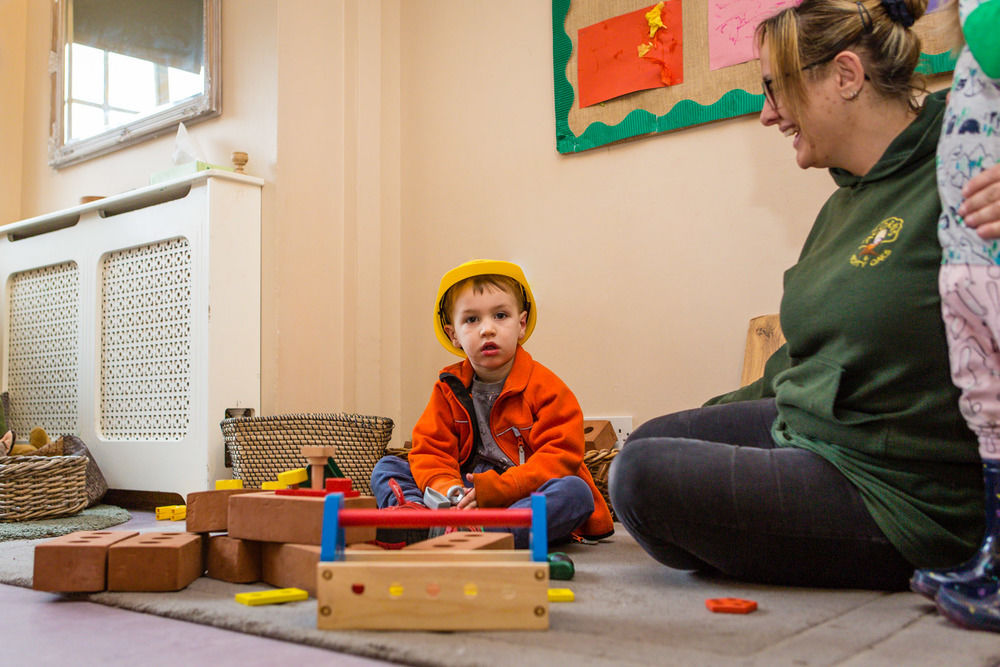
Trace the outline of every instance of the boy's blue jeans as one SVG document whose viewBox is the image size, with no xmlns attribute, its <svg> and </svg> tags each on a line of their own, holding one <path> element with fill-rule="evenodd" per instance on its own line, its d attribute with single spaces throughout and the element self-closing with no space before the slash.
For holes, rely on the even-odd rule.
<svg viewBox="0 0 1000 667">
<path fill-rule="evenodd" d="M 550 544 L 562 541 L 569 537 L 573 530 L 583 523 L 594 511 L 593 496 L 587 483 L 579 477 L 568 476 L 547 481 L 536 491 L 546 497 L 547 530 Z M 406 500 L 422 503 L 423 495 L 413 478 L 408 461 L 390 454 L 376 463 L 371 478 L 371 486 L 379 508 L 397 505 L 396 500 L 389 486 L 389 479 L 395 479 L 400 486 Z M 489 527 L 484 530 L 495 532 L 511 532 L 514 536 L 515 547 L 521 549 L 529 548 L 530 529 L 522 527 L 509 528 Z M 510 508 L 530 508 L 530 497 L 525 497 L 512 504 Z M 477 466 L 476 472 L 482 472 Z"/>
</svg>

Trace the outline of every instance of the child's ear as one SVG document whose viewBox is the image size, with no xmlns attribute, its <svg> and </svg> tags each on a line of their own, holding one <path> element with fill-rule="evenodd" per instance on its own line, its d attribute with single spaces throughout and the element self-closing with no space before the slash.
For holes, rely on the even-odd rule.
<svg viewBox="0 0 1000 667">
<path fill-rule="evenodd" d="M 451 325 L 443 325 L 443 329 L 446 334 L 454 346 L 461 349 L 461 345 L 457 338 L 455 334 L 455 328 Z"/>
<path fill-rule="evenodd" d="M 527 310 L 521 311 L 519 319 L 519 335 L 518 340 L 521 341 L 525 337 L 528 314 Z"/>
</svg>

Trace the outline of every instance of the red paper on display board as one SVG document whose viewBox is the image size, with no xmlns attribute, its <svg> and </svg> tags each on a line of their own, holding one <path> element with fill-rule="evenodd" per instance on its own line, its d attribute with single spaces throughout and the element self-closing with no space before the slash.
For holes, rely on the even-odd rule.
<svg viewBox="0 0 1000 667">
<path fill-rule="evenodd" d="M 682 0 L 667 0 L 661 3 L 591 25 L 578 31 L 578 80 L 579 104 L 582 108 L 636 91 L 679 84 L 683 81 Z"/>
</svg>

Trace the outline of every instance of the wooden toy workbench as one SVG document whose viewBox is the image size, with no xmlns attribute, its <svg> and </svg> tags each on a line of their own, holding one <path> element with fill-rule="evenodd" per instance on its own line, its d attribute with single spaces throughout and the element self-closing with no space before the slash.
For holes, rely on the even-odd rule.
<svg viewBox="0 0 1000 667">
<path fill-rule="evenodd" d="M 317 568 L 318 629 L 451 630 L 547 629 L 549 625 L 547 542 L 545 497 L 533 493 L 531 509 L 483 510 L 344 510 L 342 494 L 329 494 L 326 499 L 320 561 Z M 343 527 L 372 525 L 415 528 L 435 526 L 531 526 L 531 550 L 362 551 L 344 554 Z"/>
</svg>

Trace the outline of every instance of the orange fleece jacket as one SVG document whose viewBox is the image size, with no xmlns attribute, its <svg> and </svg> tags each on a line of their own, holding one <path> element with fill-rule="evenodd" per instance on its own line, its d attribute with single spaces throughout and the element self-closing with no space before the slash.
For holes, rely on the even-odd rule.
<svg viewBox="0 0 1000 667">
<path fill-rule="evenodd" d="M 534 492 L 549 479 L 575 475 L 587 482 L 593 494 L 595 510 L 577 532 L 587 537 L 603 537 L 614 533 L 609 509 L 583 460 L 584 448 L 583 414 L 575 396 L 555 374 L 537 362 L 519 345 L 513 366 L 491 411 L 489 422 L 495 442 L 513 462 L 520 461 L 522 447 L 524 464 L 513 466 L 501 474 L 491 470 L 473 475 L 477 502 L 480 507 L 506 507 Z M 429 486 L 444 494 L 453 485 L 464 485 L 459 469 L 473 453 L 475 423 L 447 384 L 439 379 L 435 384 L 428 405 L 412 432 L 412 449 L 408 457 L 412 475 L 422 490 Z M 467 387 L 471 387 L 474 371 L 468 359 L 442 369 L 441 374 L 453 374 Z"/>
</svg>

